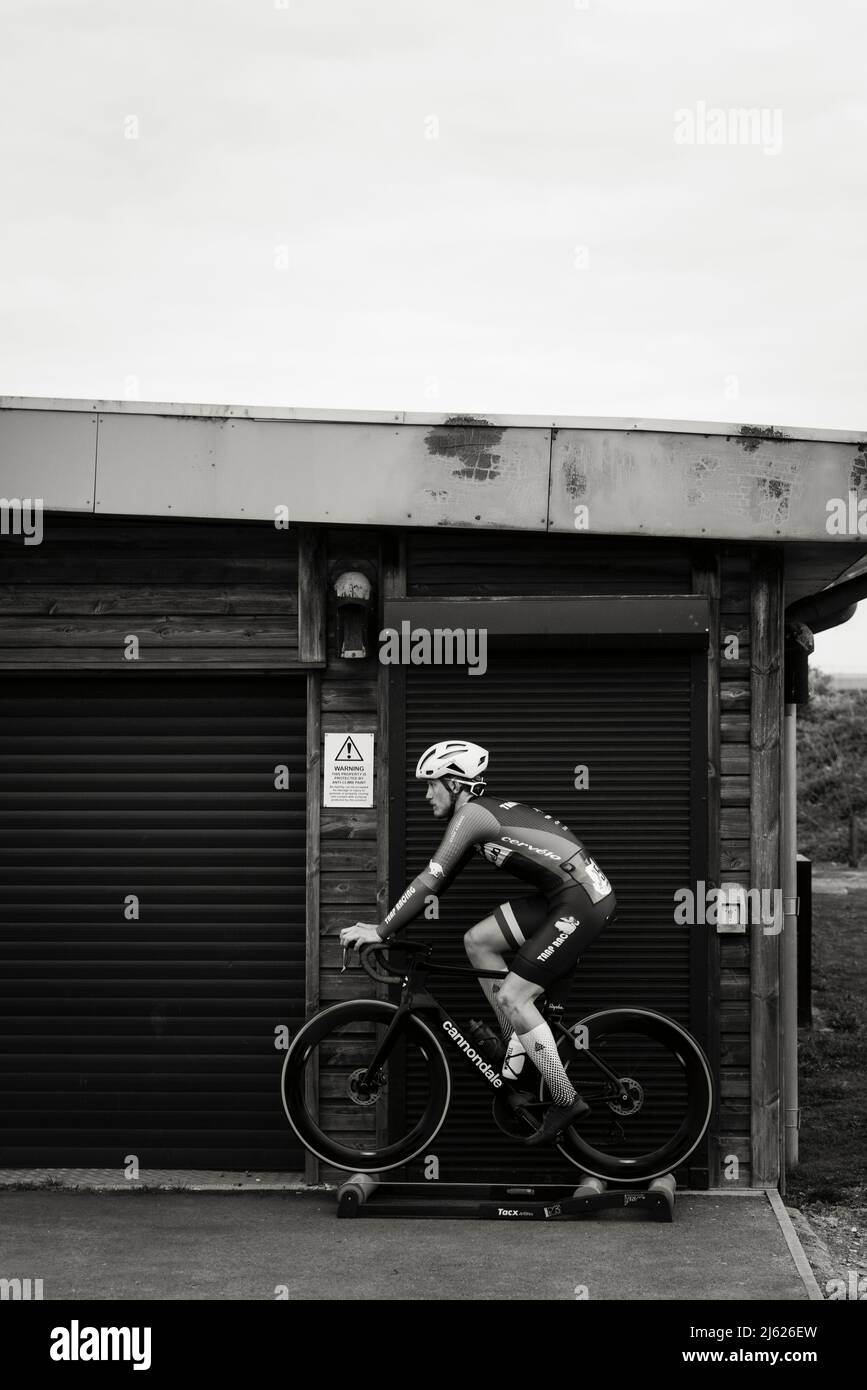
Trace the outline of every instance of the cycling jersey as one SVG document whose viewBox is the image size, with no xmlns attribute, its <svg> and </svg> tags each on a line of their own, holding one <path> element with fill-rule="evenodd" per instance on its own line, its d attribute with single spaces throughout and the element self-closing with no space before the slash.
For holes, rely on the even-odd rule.
<svg viewBox="0 0 867 1390">
<path fill-rule="evenodd" d="M 528 805 L 488 794 L 468 800 L 453 816 L 443 838 L 427 869 L 417 876 L 384 919 L 385 936 L 404 926 L 422 911 L 426 895 L 440 895 L 474 852 L 482 856 L 492 865 L 534 885 L 547 899 L 573 885 L 582 887 L 593 904 L 612 894 L 611 884 L 575 834 L 561 822 Z"/>
</svg>

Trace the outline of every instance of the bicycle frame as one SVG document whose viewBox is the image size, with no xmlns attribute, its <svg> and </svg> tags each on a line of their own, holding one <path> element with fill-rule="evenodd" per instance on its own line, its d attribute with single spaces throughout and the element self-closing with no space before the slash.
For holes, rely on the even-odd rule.
<svg viewBox="0 0 867 1390">
<path fill-rule="evenodd" d="M 417 1013 L 437 1015 L 438 1033 L 445 1034 L 469 1066 L 496 1091 L 504 1089 L 503 1079 L 485 1056 L 476 1050 L 447 1010 L 425 987 L 427 974 L 432 973 L 471 975 L 475 978 L 505 979 L 509 971 L 487 970 L 433 963 L 424 958 L 429 948 L 415 948 L 425 954 L 414 953 L 403 976 L 400 1004 L 363 1077 L 363 1083 L 372 1084 L 378 1070 L 389 1057 L 394 1041 L 406 1016 Z M 604 1099 L 620 1092 L 619 1078 L 590 1049 L 580 1049 L 608 1080 L 598 1088 L 582 1086 L 582 1096 L 591 1099 Z M 553 1032 L 568 1037 L 575 1046 L 573 1034 L 561 1022 L 563 1007 L 546 999 L 541 1010 Z M 377 954 L 381 948 L 374 946 L 371 952 Z M 395 943 L 398 948 L 404 943 Z"/>
</svg>

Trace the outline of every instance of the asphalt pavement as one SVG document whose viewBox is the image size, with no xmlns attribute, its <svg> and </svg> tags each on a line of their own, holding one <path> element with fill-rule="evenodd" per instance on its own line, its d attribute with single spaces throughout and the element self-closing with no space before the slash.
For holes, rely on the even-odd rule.
<svg viewBox="0 0 867 1390">
<path fill-rule="evenodd" d="M 0 1279 L 41 1279 L 43 1299 L 308 1300 L 795 1300 L 815 1298 L 780 1212 L 765 1193 L 678 1194 L 673 1223 L 657 1223 L 628 1208 L 569 1222 L 512 1222 L 441 1219 L 337 1219 L 334 1192 L 75 1192 L 35 1189 L 0 1191 Z"/>
</svg>

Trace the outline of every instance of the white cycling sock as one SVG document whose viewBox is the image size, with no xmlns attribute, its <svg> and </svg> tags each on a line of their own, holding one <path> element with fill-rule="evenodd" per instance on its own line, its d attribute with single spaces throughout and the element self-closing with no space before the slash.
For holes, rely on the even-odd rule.
<svg viewBox="0 0 867 1390">
<path fill-rule="evenodd" d="M 526 1053 L 523 1043 L 514 1031 L 508 1041 L 507 1052 L 500 1071 L 503 1077 L 510 1080 L 517 1080 L 523 1069 Z"/>
<path fill-rule="evenodd" d="M 544 1020 L 528 1032 L 518 1035 L 528 1056 L 541 1073 L 550 1091 L 553 1103 L 562 1106 L 569 1105 L 575 1098 L 577 1093 L 569 1080 L 559 1056 L 553 1034 L 548 1024 Z"/>
</svg>

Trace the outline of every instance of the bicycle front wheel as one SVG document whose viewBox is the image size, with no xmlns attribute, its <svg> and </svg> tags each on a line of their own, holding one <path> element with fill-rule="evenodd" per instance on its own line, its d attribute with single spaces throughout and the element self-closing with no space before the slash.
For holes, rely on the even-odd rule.
<svg viewBox="0 0 867 1390">
<path fill-rule="evenodd" d="M 626 1008 L 602 1011 L 583 1018 L 569 1031 L 574 1037 L 560 1037 L 557 1048 L 573 1087 L 590 1103 L 591 1111 L 557 1144 L 564 1156 L 586 1173 L 611 1181 L 649 1180 L 671 1172 L 693 1154 L 708 1128 L 713 1106 L 713 1085 L 709 1063 L 699 1043 L 678 1023 L 649 1009 Z M 550 1095 L 540 1079 L 539 1099 L 550 1101 Z"/>
<path fill-rule="evenodd" d="M 368 999 L 347 1001 L 325 1008 L 307 1023 L 295 1037 L 284 1061 L 281 1085 L 284 1110 L 302 1145 L 329 1165 L 355 1172 L 381 1172 L 408 1162 L 426 1149 L 446 1118 L 450 1097 L 450 1072 L 442 1047 L 430 1027 L 415 1014 L 405 1014 L 392 1038 L 389 1053 L 371 1077 L 368 1070 L 399 1009 L 392 1003 Z"/>
</svg>

